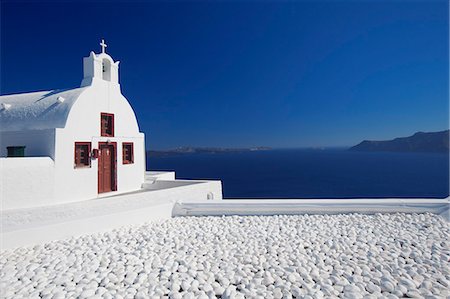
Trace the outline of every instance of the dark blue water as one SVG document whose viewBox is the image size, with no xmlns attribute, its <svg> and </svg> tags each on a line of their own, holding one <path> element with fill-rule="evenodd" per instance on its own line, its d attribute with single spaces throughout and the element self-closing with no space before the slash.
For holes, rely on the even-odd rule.
<svg viewBox="0 0 450 299">
<path fill-rule="evenodd" d="M 443 198 L 449 196 L 449 158 L 447 154 L 420 153 L 354 152 L 343 150 L 272 150 L 266 151 L 212 154 L 193 154 L 159 157 L 148 157 L 147 169 L 156 170 L 175 170 L 177 178 L 200 179 L 220 179 L 223 183 L 224 198 L 328 198 L 381 197 L 416 197 Z"/>
</svg>

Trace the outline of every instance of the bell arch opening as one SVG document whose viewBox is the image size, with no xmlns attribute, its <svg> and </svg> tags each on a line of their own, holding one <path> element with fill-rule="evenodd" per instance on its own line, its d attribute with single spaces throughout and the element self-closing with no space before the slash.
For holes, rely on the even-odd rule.
<svg viewBox="0 0 450 299">
<path fill-rule="evenodd" d="M 104 58 L 102 61 L 102 79 L 107 81 L 111 81 L 111 63 L 108 59 Z"/>
</svg>

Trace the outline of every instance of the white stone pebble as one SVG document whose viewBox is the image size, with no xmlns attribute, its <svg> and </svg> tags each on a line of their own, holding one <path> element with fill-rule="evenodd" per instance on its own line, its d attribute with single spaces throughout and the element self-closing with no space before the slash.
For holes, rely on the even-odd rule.
<svg viewBox="0 0 450 299">
<path fill-rule="evenodd" d="M 354 214 L 328 215 L 194 217 L 181 217 L 134 227 L 126 227 L 101 234 L 96 234 L 29 247 L 0 252 L 0 298 L 9 298 L 236 298 L 445 298 L 450 296 L 450 224 L 440 217 L 432 214 L 409 214 L 397 213 L 368 215 Z"/>
</svg>

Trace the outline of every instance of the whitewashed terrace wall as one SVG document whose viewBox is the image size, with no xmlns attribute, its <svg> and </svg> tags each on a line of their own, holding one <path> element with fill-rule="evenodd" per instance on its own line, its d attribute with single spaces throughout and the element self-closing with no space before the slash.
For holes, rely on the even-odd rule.
<svg viewBox="0 0 450 299">
<path fill-rule="evenodd" d="M 166 180 L 175 180 L 175 172 L 173 171 L 146 171 L 145 174 L 145 181 Z"/>
<path fill-rule="evenodd" d="M 175 204 L 173 216 L 223 216 L 238 215 L 242 216 L 261 215 L 286 215 L 309 214 L 331 214 L 354 213 L 372 214 L 379 213 L 423 213 L 427 212 L 436 214 L 442 216 L 445 220 L 450 220 L 450 203 L 449 198 L 445 199 L 397 198 L 388 198 L 364 199 L 359 199 L 251 199 L 232 199 L 220 201 L 184 200 L 179 201 Z"/>
<path fill-rule="evenodd" d="M 59 205 L 32 208 L 24 210 L 14 210 L 4 211 L 0 219 L 2 228 L 0 232 L 1 248 L 6 249 L 35 244 L 87 234 L 106 231 L 126 225 L 139 225 L 146 222 L 172 218 L 174 203 L 181 199 L 189 201 L 196 200 L 206 201 L 209 193 L 213 193 L 215 199 L 208 202 L 219 201 L 222 197 L 221 181 L 157 181 L 154 186 L 159 186 L 161 189 L 147 190 L 122 194 L 106 198 L 102 198 Z"/>
<path fill-rule="evenodd" d="M 162 180 L 158 180 L 152 184 L 144 184 L 144 188 L 148 190 L 154 190 L 159 193 L 163 196 L 168 200 L 174 201 L 183 200 L 197 200 L 201 201 L 208 200 L 222 200 L 222 185 L 221 181 L 217 181 L 191 180 L 167 180 L 169 181 Z M 164 191 L 168 189 L 172 190 L 166 192 Z"/>
<path fill-rule="evenodd" d="M 54 197 L 54 188 L 55 172 L 54 161 L 49 157 L 21 157 L 19 158 L 0 158 L 0 182 L 1 210 L 24 208 L 32 206 L 37 206 L 49 204 Z"/>
<path fill-rule="evenodd" d="M 25 156 L 42 157 L 50 156 L 54 160 L 55 150 L 55 129 L 48 129 L 44 130 L 32 130 L 18 131 L 0 132 L 0 157 L 7 157 L 7 146 L 26 146 L 25 151 Z"/>
</svg>

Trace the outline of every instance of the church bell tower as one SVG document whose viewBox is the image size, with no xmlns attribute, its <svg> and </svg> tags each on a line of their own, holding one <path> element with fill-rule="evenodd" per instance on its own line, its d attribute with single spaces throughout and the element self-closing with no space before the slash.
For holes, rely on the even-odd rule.
<svg viewBox="0 0 450 299">
<path fill-rule="evenodd" d="M 111 56 L 106 53 L 106 45 L 103 39 L 100 44 L 102 48 L 102 52 L 99 54 L 95 54 L 92 50 L 89 56 L 83 58 L 83 71 L 84 75 L 83 79 L 81 83 L 81 87 L 87 86 L 95 84 L 100 84 L 104 83 L 108 84 L 119 85 L 118 71 L 119 65 L 119 61 L 114 62 Z"/>
</svg>

